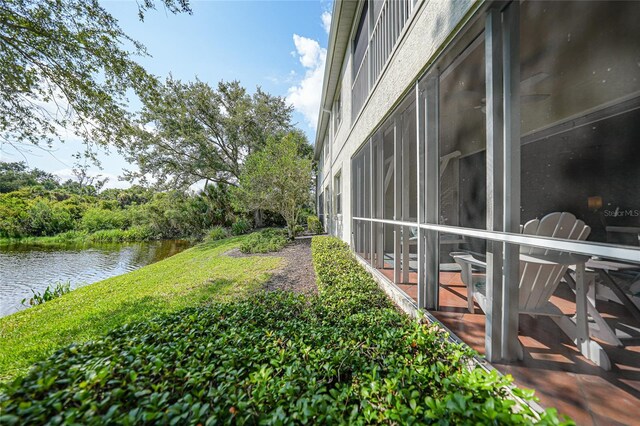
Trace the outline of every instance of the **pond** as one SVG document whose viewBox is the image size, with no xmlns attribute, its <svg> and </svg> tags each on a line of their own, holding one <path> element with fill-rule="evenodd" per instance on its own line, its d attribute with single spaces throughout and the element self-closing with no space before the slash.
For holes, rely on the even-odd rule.
<svg viewBox="0 0 640 426">
<path fill-rule="evenodd" d="M 123 274 L 171 256 L 191 246 L 188 241 L 177 240 L 151 241 L 150 242 L 88 245 L 82 244 L 59 244 L 53 245 L 19 244 L 0 246 L 0 318 L 26 308 L 21 303 L 22 299 L 32 297 L 32 291 L 41 292 L 49 285 L 59 282 L 70 282 L 72 289 L 96 282 L 111 277 Z"/>
</svg>

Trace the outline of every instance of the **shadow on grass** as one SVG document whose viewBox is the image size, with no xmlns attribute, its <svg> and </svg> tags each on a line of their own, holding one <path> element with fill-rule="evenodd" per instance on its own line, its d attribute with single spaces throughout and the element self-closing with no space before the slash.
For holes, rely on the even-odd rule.
<svg viewBox="0 0 640 426">
<path fill-rule="evenodd" d="M 32 364 L 47 358 L 58 350 L 75 343 L 82 343 L 92 340 L 99 340 L 110 331 L 126 324 L 150 321 L 159 316 L 163 316 L 190 306 L 205 305 L 211 305 L 215 303 L 228 303 L 245 297 L 259 290 L 264 277 L 258 276 L 247 283 L 225 278 L 208 280 L 205 284 L 189 289 L 189 297 L 192 301 L 183 306 L 179 304 L 168 306 L 166 298 L 161 296 L 147 296 L 134 300 L 126 301 L 83 317 L 80 323 L 72 327 L 57 330 L 55 338 L 47 339 L 51 344 L 46 346 L 30 345 L 16 351 L 12 355 L 13 362 L 8 362 L 11 366 L 0 373 L 0 382 L 25 373 Z"/>
<path fill-rule="evenodd" d="M 147 320 L 154 316 L 167 312 L 166 304 L 161 297 L 153 296 L 146 296 L 139 299 L 118 304 L 112 309 L 105 309 L 82 318 L 81 323 L 74 326 L 56 330 L 55 337 L 46 339 L 50 343 L 45 346 L 39 346 L 39 341 L 12 352 L 11 360 L 2 369 L 0 376 L 0 383 L 17 376 L 24 375 L 32 364 L 47 358 L 58 350 L 74 343 L 82 343 L 100 338 L 112 329 L 134 321 Z"/>
</svg>

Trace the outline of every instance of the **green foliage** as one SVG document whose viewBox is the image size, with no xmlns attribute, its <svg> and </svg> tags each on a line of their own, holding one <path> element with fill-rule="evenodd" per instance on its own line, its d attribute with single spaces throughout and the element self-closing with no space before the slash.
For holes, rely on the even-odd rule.
<svg viewBox="0 0 640 426">
<path fill-rule="evenodd" d="M 313 237 L 312 246 L 313 260 L 319 288 L 325 304 L 331 311 L 330 315 L 341 318 L 375 310 L 392 308 L 391 302 L 380 290 L 370 274 L 360 266 L 345 243 L 336 238 Z M 346 293 L 350 297 L 343 297 Z"/>
<path fill-rule="evenodd" d="M 22 299 L 21 303 L 25 306 L 29 307 L 39 305 L 59 297 L 70 292 L 71 290 L 70 286 L 70 282 L 58 282 L 51 286 L 47 286 L 43 292 L 39 292 L 32 289 L 33 296 L 28 299 Z"/>
<path fill-rule="evenodd" d="M 89 208 L 84 214 L 81 221 L 80 228 L 91 233 L 103 230 L 122 229 L 126 228 L 128 224 L 126 215 L 123 211 L 115 210 L 111 210 L 100 208 Z"/>
<path fill-rule="evenodd" d="M 70 230 L 73 228 L 73 221 L 69 212 L 62 206 L 57 203 L 40 198 L 31 203 L 27 211 L 29 218 L 27 227 L 29 235 L 43 236 L 52 235 Z"/>
<path fill-rule="evenodd" d="M 32 237 L 47 237 L 46 242 L 54 242 L 50 237 L 76 230 L 73 239 L 85 238 L 90 241 L 125 241 L 170 238 L 185 238 L 196 239 L 204 236 L 207 229 L 217 225 L 224 226 L 229 225 L 234 213 L 231 207 L 230 195 L 227 186 L 210 184 L 201 192 L 194 194 L 177 191 L 157 192 L 137 186 L 126 189 L 109 189 L 97 194 L 95 188 L 80 184 L 71 186 L 66 183 L 61 185 L 56 184 L 51 190 L 42 185 L 27 186 L 8 193 L 0 193 L 0 239 L 14 239 Z M 39 175 L 35 171 L 26 169 L 21 163 L 0 163 L 10 170 L 17 170 L 28 175 Z M 69 234 L 62 240 L 69 240 Z"/>
<path fill-rule="evenodd" d="M 321 222 L 318 217 L 314 215 L 310 215 L 307 219 L 307 224 L 309 232 L 310 232 L 317 235 L 325 233 Z"/>
<path fill-rule="evenodd" d="M 282 227 L 286 226 L 286 222 L 283 217 L 279 213 L 275 213 L 268 210 L 260 210 L 261 215 L 262 223 L 264 227 Z"/>
<path fill-rule="evenodd" d="M 479 367 L 470 367 L 475 352 L 466 346 L 451 342 L 447 333 L 436 325 L 427 325 L 411 321 L 397 312 L 380 290 L 370 274 L 360 265 L 344 242 L 334 237 L 313 237 L 312 254 L 321 297 L 327 310 L 327 320 L 343 323 L 346 318 L 351 320 L 373 314 L 372 321 L 383 321 L 387 318 L 398 322 L 404 336 L 393 339 L 394 327 L 383 326 L 384 332 L 372 339 L 379 342 L 377 348 L 384 348 L 400 340 L 409 345 L 380 356 L 388 360 L 364 394 L 369 400 L 370 410 L 368 415 L 363 412 L 366 423 L 439 423 L 444 418 L 450 424 L 574 424 L 569 420 L 561 423 L 555 409 L 548 409 L 538 417 L 528 406 L 516 406 L 515 400 L 507 397 L 506 389 L 511 387 L 512 378 L 499 376 L 496 371 L 488 372 Z M 513 394 L 525 400 L 534 400 L 532 391 L 512 388 Z M 389 374 L 385 379 L 385 371 Z"/>
<path fill-rule="evenodd" d="M 7 238 L 18 238 L 28 236 L 45 236 L 58 234 L 73 229 L 76 225 L 77 218 L 81 215 L 84 208 L 79 203 L 78 197 L 54 190 L 47 190 L 41 187 L 30 187 L 4 194 L 0 194 L 0 237 Z"/>
<path fill-rule="evenodd" d="M 241 217 L 236 219 L 236 221 L 232 224 L 231 229 L 231 233 L 236 236 L 245 234 L 251 230 L 251 225 L 249 221 L 246 219 Z"/>
<path fill-rule="evenodd" d="M 151 190 L 138 185 L 134 185 L 126 189 L 120 189 L 112 188 L 103 190 L 100 194 L 100 198 L 106 201 L 114 201 L 123 209 L 130 206 L 145 204 L 152 200 L 154 192 Z"/>
<path fill-rule="evenodd" d="M 307 224 L 308 220 L 308 217 L 314 215 L 313 209 L 308 206 L 306 206 L 301 209 L 298 219 L 298 224 L 303 225 Z"/>
<path fill-rule="evenodd" d="M 121 326 L 99 340 L 62 349 L 7 386 L 0 396 L 3 424 L 41 423 L 114 424 L 158 423 L 163 424 L 433 424 L 560 424 L 553 410 L 548 410 L 537 420 L 527 406 L 518 407 L 505 393 L 511 379 L 479 368 L 468 370 L 473 351 L 449 341 L 441 328 L 412 321 L 393 308 L 342 243 L 328 238 L 315 238 L 312 245 L 314 264 L 319 274 L 320 296 L 309 298 L 281 292 L 262 293 L 242 301 L 185 309 L 147 321 Z M 335 261 L 348 268 L 335 277 Z M 361 298 L 360 291 L 378 295 L 372 299 Z M 532 399 L 529 392 L 515 391 L 526 399 Z"/>
<path fill-rule="evenodd" d="M 294 229 L 303 206 L 309 201 L 312 165 L 312 161 L 308 157 L 300 155 L 300 147 L 308 144 L 305 135 L 298 131 L 291 131 L 282 136 L 269 138 L 265 148 L 252 154 L 247 158 L 245 166 L 239 181 L 239 186 L 234 193 L 238 207 L 249 211 L 258 209 L 269 210 L 281 214 L 287 223 L 289 237 L 293 237 L 295 233 Z"/>
<path fill-rule="evenodd" d="M 122 142 L 122 130 L 128 126 L 131 117 L 125 106 L 132 91 L 141 97 L 151 90 L 156 80 L 132 59 L 136 56 L 146 56 L 145 46 L 127 36 L 119 26 L 117 21 L 95 0 L 34 1 L 26 0 L 2 1 L 0 9 L 0 82 L 0 138 L 18 147 L 23 143 L 38 145 L 42 143 L 51 144 L 56 136 L 60 136 L 60 129 L 73 129 L 77 135 L 88 141 L 104 143 Z M 169 11 L 176 12 L 189 10 L 187 0 L 162 0 Z M 144 0 L 139 6 L 140 14 L 154 6 L 155 0 Z"/>
<path fill-rule="evenodd" d="M 46 189 L 53 189 L 59 185 L 56 178 L 52 175 L 36 168 L 29 170 L 25 162 L 0 162 L 0 193 L 7 193 L 19 190 L 24 187 L 41 185 Z"/>
<path fill-rule="evenodd" d="M 153 231 L 148 226 L 138 226 L 136 227 L 132 227 L 126 230 L 116 229 L 110 229 L 97 231 L 87 236 L 86 241 L 97 243 L 112 243 L 123 242 L 146 241 L 154 239 Z"/>
<path fill-rule="evenodd" d="M 35 307 L 0 318 L 0 382 L 25 374 L 31 364 L 45 359 L 61 348 L 70 344 L 96 340 L 113 328 L 134 321 L 148 320 L 159 314 L 172 312 L 186 307 L 203 305 L 216 301 L 228 301 L 241 299 L 260 289 L 272 271 L 280 266 L 281 260 L 276 257 L 260 257 L 242 258 L 226 256 L 225 252 L 238 247 L 244 236 L 199 245 L 165 259 L 129 273 L 76 289 L 65 296 Z M 4 415 L 4 410 L 0 405 L 0 413 Z M 6 423 L 0 418 L 0 426 Z"/>
<path fill-rule="evenodd" d="M 130 161 L 138 164 L 139 173 L 130 174 L 130 178 L 145 179 L 149 174 L 168 188 L 183 189 L 201 180 L 227 185 L 235 183 L 240 175 L 245 155 L 261 149 L 269 136 L 291 128 L 291 106 L 287 105 L 284 98 L 270 95 L 258 88 L 252 96 L 238 81 L 226 82 L 222 81 L 214 88 L 207 83 L 199 80 L 184 83 L 170 77 L 157 90 L 144 97 L 140 125 L 132 129 L 132 137 L 128 140 L 126 152 Z M 145 130 L 152 127 L 153 131 Z"/>
<path fill-rule="evenodd" d="M 87 233 L 82 231 L 77 231 L 73 230 L 69 231 L 56 235 L 55 237 L 51 237 L 51 239 L 60 242 L 71 242 L 83 240 L 87 237 Z"/>
<path fill-rule="evenodd" d="M 229 237 L 230 236 L 230 232 L 228 229 L 221 226 L 216 226 L 212 228 L 207 232 L 207 240 L 210 241 L 215 241 L 224 239 Z"/>
<path fill-rule="evenodd" d="M 240 251 L 244 253 L 260 253 L 275 252 L 280 250 L 286 246 L 289 241 L 287 237 L 287 233 L 285 230 L 277 229 L 263 229 L 265 230 L 258 231 L 251 234 L 245 239 L 243 241 L 240 246 Z"/>
<path fill-rule="evenodd" d="M 84 231 L 76 231 L 72 230 L 52 236 L 38 237 L 4 238 L 0 240 L 0 246 L 10 246 L 16 244 L 55 245 L 73 243 L 76 244 L 81 244 L 89 240 L 90 235 Z"/>
<path fill-rule="evenodd" d="M 304 228 L 302 225 L 296 224 L 294 227 L 294 237 L 299 235 L 303 233 L 304 232 Z"/>
<path fill-rule="evenodd" d="M 228 185 L 217 183 L 219 184 L 208 184 L 198 196 L 198 207 L 203 218 L 208 223 L 220 224 L 226 226 L 230 224 L 230 218 L 233 218 L 234 212 L 231 203 L 231 199 Z"/>
</svg>

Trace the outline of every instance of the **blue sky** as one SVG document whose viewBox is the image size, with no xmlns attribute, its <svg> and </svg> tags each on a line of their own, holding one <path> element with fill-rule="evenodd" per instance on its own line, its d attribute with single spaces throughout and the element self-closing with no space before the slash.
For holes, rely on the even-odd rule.
<svg viewBox="0 0 640 426">
<path fill-rule="evenodd" d="M 215 86 L 219 80 L 238 80 L 252 93 L 257 86 L 272 94 L 286 97 L 295 109 L 294 120 L 313 142 L 322 81 L 331 9 L 331 2 L 322 0 L 274 1 L 192 1 L 193 14 L 172 15 L 161 8 L 147 13 L 144 22 L 138 21 L 136 1 L 102 1 L 103 6 L 118 20 L 124 32 L 146 46 L 151 57 L 139 58 L 139 62 L 150 72 L 163 78 L 171 73 L 173 77 L 186 81 L 198 78 Z M 74 163 L 72 155 L 83 147 L 79 142 L 70 137 L 64 145 L 57 144 L 52 154 L 34 150 L 26 156 L 30 166 L 40 168 L 67 178 Z M 132 168 L 118 154 L 101 154 L 103 171 L 93 168 L 92 171 L 110 177 L 109 187 L 128 186 L 116 179 L 124 168 Z M 2 154 L 2 161 L 17 161 L 25 159 L 20 155 L 9 152 Z M 131 102 L 134 110 L 140 106 L 137 102 Z"/>
</svg>

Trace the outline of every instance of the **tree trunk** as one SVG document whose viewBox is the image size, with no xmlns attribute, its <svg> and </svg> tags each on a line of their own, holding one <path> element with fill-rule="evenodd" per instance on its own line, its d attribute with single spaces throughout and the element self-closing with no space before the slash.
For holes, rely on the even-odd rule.
<svg viewBox="0 0 640 426">
<path fill-rule="evenodd" d="M 261 228 L 264 226 L 263 215 L 263 211 L 259 209 L 258 210 L 254 210 L 253 215 L 254 223 L 254 227 L 257 228 Z"/>
</svg>

